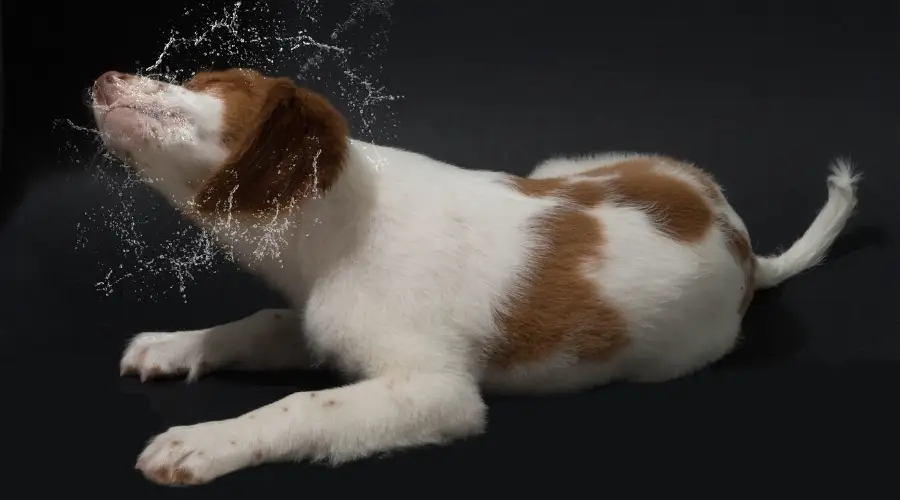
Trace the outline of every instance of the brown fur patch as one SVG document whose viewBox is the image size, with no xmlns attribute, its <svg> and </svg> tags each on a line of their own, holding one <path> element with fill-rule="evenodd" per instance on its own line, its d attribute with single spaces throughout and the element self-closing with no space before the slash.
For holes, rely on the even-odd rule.
<svg viewBox="0 0 900 500">
<path fill-rule="evenodd" d="M 537 218 L 534 225 L 539 237 L 547 247 L 538 250 L 523 280 L 521 294 L 517 294 L 506 307 L 495 311 L 495 319 L 506 338 L 490 352 L 489 363 L 501 369 L 525 363 L 543 360 L 565 347 L 573 348 L 576 355 L 582 358 L 598 360 L 607 359 L 621 350 L 628 342 L 625 322 L 618 312 L 604 300 L 596 286 L 583 276 L 582 265 L 600 265 L 603 237 L 600 221 L 576 207 L 564 207 Z M 529 196 L 538 196 L 541 192 L 556 196 L 556 191 L 546 188 L 549 184 L 527 179 L 517 179 L 514 183 L 518 190 Z M 580 187 L 591 196 L 573 196 L 574 202 L 599 199 L 602 190 L 590 190 L 587 185 Z M 557 190 L 572 189 L 560 185 Z"/>
<path fill-rule="evenodd" d="M 690 175 L 703 186 L 706 195 L 716 203 L 724 202 L 724 197 L 718 184 L 710 174 L 693 165 L 666 159 L 672 166 Z"/>
<path fill-rule="evenodd" d="M 521 193 L 531 197 L 555 197 L 564 198 L 578 206 L 591 207 L 598 205 L 607 197 L 608 191 L 603 184 L 595 181 L 579 181 L 567 182 L 560 178 L 540 179 L 532 179 L 513 177 L 512 182 L 513 187 Z"/>
<path fill-rule="evenodd" d="M 192 472 L 186 469 L 181 468 L 177 468 L 172 472 L 171 482 L 172 484 L 181 485 L 191 485 L 199 482 L 195 477 Z"/>
<path fill-rule="evenodd" d="M 348 129 L 343 116 L 320 95 L 296 86 L 289 78 L 270 78 L 252 70 L 232 69 L 228 71 L 199 73 L 184 85 L 190 90 L 212 93 L 225 102 L 223 144 L 232 151 L 224 166 L 207 181 L 195 198 L 198 210 L 205 212 L 228 210 L 239 212 L 258 212 L 287 207 L 328 190 L 341 173 L 348 149 Z"/>
<path fill-rule="evenodd" d="M 157 483 L 169 485 L 192 485 L 199 484 L 202 482 L 197 479 L 191 471 L 183 468 L 176 468 L 172 469 L 164 468 L 158 468 L 149 473 Z"/>
<path fill-rule="evenodd" d="M 678 241 L 692 243 L 701 240 L 713 226 L 715 219 L 714 212 L 708 201 L 715 201 L 711 194 L 707 194 L 708 186 L 713 186 L 718 194 L 718 188 L 709 176 L 694 167 L 678 163 L 676 167 L 669 159 L 652 157 L 630 159 L 584 172 L 582 175 L 593 177 L 616 175 L 614 178 L 604 181 L 617 196 L 617 202 L 638 205 L 652 211 L 653 221 L 661 231 Z M 696 187 L 679 178 L 656 171 L 654 167 L 663 164 L 668 164 L 697 177 L 699 181 L 704 187 L 704 192 L 700 193 Z"/>
<path fill-rule="evenodd" d="M 610 182 L 615 192 L 627 202 L 652 208 L 653 221 L 662 232 L 679 241 L 691 244 L 702 239 L 712 227 L 714 216 L 712 209 L 693 187 L 678 179 L 667 175 L 648 172 L 641 174 L 636 173 L 624 174 Z"/>
<path fill-rule="evenodd" d="M 517 177 L 512 176 L 511 179 L 514 188 L 521 193 L 533 197 L 540 197 L 557 196 L 566 185 L 565 181 L 560 178 L 534 179 Z"/>
</svg>

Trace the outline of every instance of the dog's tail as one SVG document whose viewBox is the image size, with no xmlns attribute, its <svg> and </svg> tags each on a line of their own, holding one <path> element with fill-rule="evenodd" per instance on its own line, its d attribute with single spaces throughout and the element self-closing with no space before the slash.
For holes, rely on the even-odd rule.
<svg viewBox="0 0 900 500">
<path fill-rule="evenodd" d="M 821 263 L 829 249 L 848 221 L 857 203 L 856 186 L 862 175 L 853 174 L 853 167 L 848 160 L 836 160 L 831 169 L 831 175 L 827 178 L 828 192 L 828 200 L 804 234 L 789 248 L 781 254 L 772 256 L 758 256 L 755 274 L 756 289 L 773 288 L 786 280 Z"/>
</svg>

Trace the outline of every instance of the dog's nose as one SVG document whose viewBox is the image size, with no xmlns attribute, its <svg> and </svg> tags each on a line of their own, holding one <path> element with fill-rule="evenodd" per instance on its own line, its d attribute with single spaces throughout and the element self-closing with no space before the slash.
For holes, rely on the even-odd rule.
<svg viewBox="0 0 900 500">
<path fill-rule="evenodd" d="M 123 83 L 129 77 L 126 74 L 115 71 L 108 71 L 95 80 L 93 87 L 94 98 L 97 103 L 103 105 L 107 105 L 112 103 L 116 96 L 116 92 L 112 90 Z"/>
<path fill-rule="evenodd" d="M 122 73 L 115 71 L 108 71 L 102 75 L 97 80 L 106 83 L 112 83 L 118 80 L 124 79 L 125 75 Z"/>
</svg>

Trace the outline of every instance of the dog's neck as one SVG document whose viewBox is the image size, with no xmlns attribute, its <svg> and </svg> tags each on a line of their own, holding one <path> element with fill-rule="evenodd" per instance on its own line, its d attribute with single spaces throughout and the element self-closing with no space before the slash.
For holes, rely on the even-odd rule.
<svg viewBox="0 0 900 500">
<path fill-rule="evenodd" d="M 279 275 L 301 273 L 310 279 L 330 268 L 338 260 L 354 253 L 369 227 L 368 221 L 377 197 L 376 177 L 380 168 L 377 161 L 377 146 L 361 141 L 351 140 L 346 161 L 337 180 L 325 193 L 318 193 L 294 207 L 260 214 L 250 214 L 231 212 L 209 216 L 192 211 L 190 205 L 198 187 L 173 179 L 169 182 L 153 182 L 153 186 L 161 192 L 192 221 L 214 236 L 229 255 L 246 267 L 276 281 Z"/>
</svg>

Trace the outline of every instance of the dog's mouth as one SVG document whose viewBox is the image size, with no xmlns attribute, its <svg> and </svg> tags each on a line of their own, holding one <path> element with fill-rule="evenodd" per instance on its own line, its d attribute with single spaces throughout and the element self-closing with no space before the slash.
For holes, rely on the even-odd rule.
<svg viewBox="0 0 900 500">
<path fill-rule="evenodd" d="M 158 121 L 162 121 L 165 114 L 166 115 L 165 111 L 131 105 L 115 105 L 111 106 L 106 110 L 105 115 L 108 115 L 114 111 L 125 110 L 129 110 L 141 115 L 154 119 Z"/>
<path fill-rule="evenodd" d="M 185 124 L 185 119 L 184 115 L 175 109 L 165 107 L 153 106 L 144 106 L 133 104 L 115 104 L 114 104 L 101 111 L 102 122 L 105 123 L 106 121 L 113 112 L 127 112 L 134 113 L 143 118 L 148 118 L 156 122 L 160 125 L 171 126 L 177 127 Z"/>
</svg>

